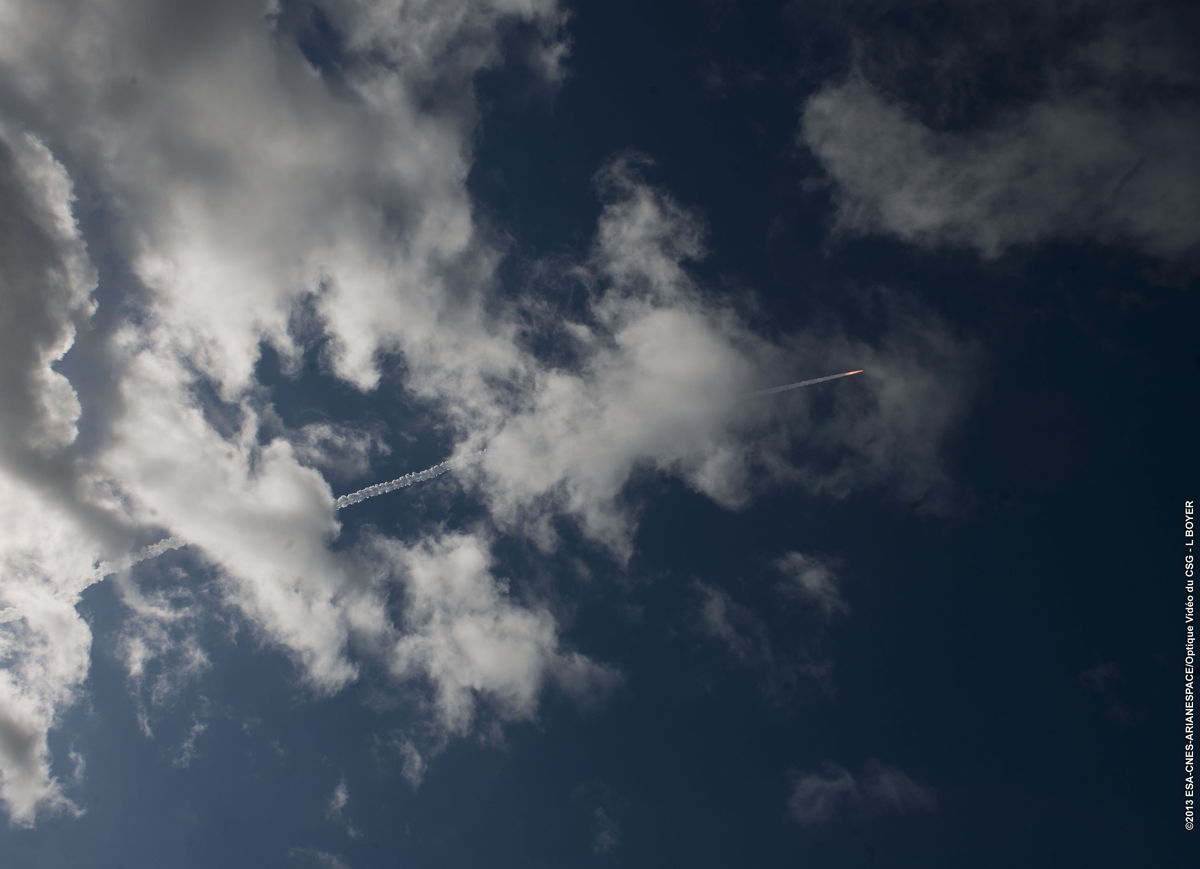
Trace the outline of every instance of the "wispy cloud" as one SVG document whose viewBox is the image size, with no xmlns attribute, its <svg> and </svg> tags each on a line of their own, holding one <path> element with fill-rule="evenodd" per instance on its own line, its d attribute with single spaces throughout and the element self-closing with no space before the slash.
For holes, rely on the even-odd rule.
<svg viewBox="0 0 1200 869">
<path fill-rule="evenodd" d="M 331 852 L 311 847 L 293 847 L 287 851 L 288 858 L 293 864 L 314 869 L 351 869 L 350 865 L 340 856 Z"/>
<path fill-rule="evenodd" d="M 937 809 L 936 793 L 929 787 L 919 784 L 899 768 L 873 760 L 865 765 L 862 773 L 856 776 L 838 764 L 826 762 L 819 771 L 802 772 L 795 775 L 788 806 L 790 816 L 802 826 L 815 826 L 829 823 L 842 813 L 855 811 L 928 812 Z"/>
<path fill-rule="evenodd" d="M 602 807 L 596 807 L 593 812 L 594 835 L 592 849 L 596 854 L 610 854 L 617 848 L 620 842 L 620 827 L 614 818 Z"/>
<path fill-rule="evenodd" d="M 848 613 L 849 607 L 842 595 L 838 578 L 829 564 L 819 558 L 796 552 L 789 552 L 775 561 L 775 568 L 785 577 L 777 587 L 785 595 L 807 601 L 817 607 L 826 618 Z"/>
<path fill-rule="evenodd" d="M 358 838 L 361 834 L 349 819 L 346 810 L 350 797 L 347 783 L 343 777 L 338 783 L 327 801 L 326 810 L 326 817 L 341 826 L 350 838 Z"/>
</svg>

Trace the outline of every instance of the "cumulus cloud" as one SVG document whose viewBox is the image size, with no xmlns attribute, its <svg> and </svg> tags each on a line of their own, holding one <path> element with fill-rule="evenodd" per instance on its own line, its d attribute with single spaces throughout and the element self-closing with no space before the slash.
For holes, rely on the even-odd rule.
<svg viewBox="0 0 1200 869">
<path fill-rule="evenodd" d="M 796 775 L 788 804 L 789 815 L 802 826 L 816 826 L 828 823 L 838 815 L 847 811 L 928 812 L 936 809 L 936 796 L 933 790 L 916 782 L 905 772 L 895 767 L 873 760 L 866 764 L 862 773 L 856 776 L 838 764 L 826 762 L 820 771 L 803 772 Z"/>
<path fill-rule="evenodd" d="M 55 1 L 34 5 L 0 4 L 0 107 L 13 121 L 0 130 L 0 181 L 7 196 L 2 231 L 4 297 L 0 472 L 4 524 L 4 743 L 0 795 L 15 822 L 31 824 L 38 810 L 67 805 L 51 773 L 46 734 L 86 677 L 90 632 L 73 607 L 97 560 L 118 561 L 134 538 L 167 528 L 218 569 L 225 593 L 267 638 L 290 650 L 311 685 L 331 691 L 355 676 L 348 639 L 387 635 L 382 593 L 355 581 L 349 558 L 334 558 L 327 546 L 339 530 L 328 485 L 317 471 L 330 447 L 349 448 L 356 471 L 373 445 L 344 428 L 308 429 L 295 438 L 261 438 L 261 420 L 271 416 L 253 372 L 264 341 L 292 365 L 302 347 L 292 326 L 300 309 L 315 311 L 335 374 L 362 388 L 378 382 L 380 352 L 406 353 L 419 393 L 463 387 L 511 364 L 512 341 L 490 333 L 483 308 L 494 253 L 475 231 L 464 187 L 474 109 L 469 79 L 482 66 L 498 62 L 501 34 L 511 21 L 535 21 L 549 53 L 559 25 L 553 4 L 327 4 L 325 12 L 341 30 L 341 62 L 321 68 L 304 55 L 289 17 L 270 3 L 218 2 L 197 13 L 193 4 L 137 0 Z M 96 276 L 71 209 L 72 175 L 104 209 L 103 256 L 127 266 L 130 279 L 105 287 L 105 297 L 136 314 L 75 361 L 105 388 L 83 399 L 56 366 L 94 310 Z M 122 652 L 136 686 L 147 677 L 146 665 L 178 637 L 144 612 L 124 636 Z M 82 407 L 90 413 L 87 445 L 75 437 Z"/>
<path fill-rule="evenodd" d="M 292 360 L 299 351 L 288 324 L 299 302 L 313 303 L 331 342 L 330 359 L 340 377 L 365 388 L 379 382 L 378 353 L 397 350 L 431 376 L 454 351 L 474 362 L 441 372 L 440 386 L 508 365 L 508 345 L 488 334 L 482 305 L 495 255 L 478 237 L 463 182 L 469 166 L 469 135 L 474 116 L 470 77 L 496 60 L 504 23 L 539 19 L 552 4 L 328 3 L 319 8 L 340 30 L 337 70 L 314 68 L 281 17 L 268 14 L 268 4 L 217 2 L 198 17 L 188 3 L 115 0 L 86 5 L 60 0 L 21 11 L 0 51 L 0 61 L 13 76 L 24 111 L 66 143 L 78 171 L 110 196 L 125 218 L 114 229 L 170 350 L 187 358 L 230 395 L 250 384 L 262 341 Z"/>
<path fill-rule="evenodd" d="M 552 681 L 571 693 L 585 695 L 612 687 L 616 673 L 577 654 L 560 649 L 556 623 L 548 610 L 519 604 L 510 596 L 507 582 L 495 576 L 488 541 L 474 534 L 447 534 L 410 547 L 393 540 L 379 539 L 376 544 L 389 566 L 400 574 L 406 605 L 403 629 L 388 651 L 388 665 L 396 677 L 423 679 L 433 687 L 437 712 L 447 731 L 462 734 L 472 724 L 480 698 L 504 720 L 530 720 L 536 712 L 536 701 L 544 683 Z M 416 760 L 411 777 L 419 779 L 420 767 Z"/>
<path fill-rule="evenodd" d="M 0 545 L 0 795 L 13 822 L 30 825 L 39 809 L 72 809 L 51 769 L 46 736 L 62 709 L 74 700 L 87 672 L 91 633 L 73 607 L 88 582 L 95 558 L 120 542 L 121 525 L 103 507 L 87 500 L 94 486 L 74 451 L 80 405 L 71 383 L 55 368 L 92 312 L 95 274 L 72 212 L 73 191 L 69 176 L 40 139 L 6 123 L 0 127 L 0 187 L 6 205 L 0 218 L 0 356 L 0 522 L 5 530 Z"/>
<path fill-rule="evenodd" d="M 372 665 L 429 690 L 441 735 L 464 735 L 487 711 L 503 721 L 532 720 L 547 684 L 583 698 L 612 688 L 616 674 L 567 647 L 549 610 L 509 589 L 491 556 L 492 530 L 435 531 L 408 543 L 368 533 L 355 546 L 334 545 L 343 529 L 326 473 L 360 473 L 382 449 L 376 435 L 340 421 L 287 431 L 256 373 L 264 345 L 278 352 L 286 375 L 306 352 L 321 354 L 329 376 L 368 393 L 391 368 L 438 426 L 456 436 L 458 456 L 488 446 L 468 477 L 495 525 L 554 546 L 556 523 L 566 516 L 621 560 L 632 553 L 637 510 L 627 486 L 639 471 L 672 474 L 727 508 L 741 507 L 764 485 L 791 480 L 834 495 L 879 482 L 921 487 L 940 473 L 938 445 L 962 404 L 956 377 L 941 369 L 962 347 L 933 321 L 901 312 L 870 340 L 823 328 L 775 342 L 756 335 L 734 306 L 703 291 L 689 269 L 705 252 L 703 222 L 643 179 L 637 158 L 616 159 L 597 178 L 604 206 L 590 255 L 571 270 L 589 289 L 580 317 L 551 324 L 565 362 L 535 353 L 529 332 L 547 324 L 525 297 L 495 293 L 500 249 L 475 219 L 466 185 L 476 111 L 471 79 L 496 63 L 512 26 L 529 24 L 547 66 L 563 55 L 562 13 L 549 1 L 315 3 L 331 30 L 328 58 L 305 55 L 302 16 L 292 7 L 221 0 L 199 8 L 181 0 L 49 0 L 36 4 L 0 4 L 0 109 L 22 124 L 0 130 L 0 182 L 8 196 L 4 232 L 0 445 L 0 521 L 4 521 L 3 709 L 0 795 L 14 821 L 31 824 L 40 809 L 68 806 L 52 774 L 46 735 L 86 678 L 90 632 L 74 607 L 98 560 L 117 563 L 141 541 L 176 536 L 261 638 L 284 649 L 315 692 L 335 692 Z M 194 676 L 207 664 L 175 602 L 134 595 L 120 650 L 134 686 L 152 708 L 163 667 Z M 837 396 L 832 413 L 816 414 L 801 395 L 746 401 L 753 389 L 843 368 L 847 356 L 870 373 Z M 71 209 L 72 184 L 88 193 L 99 263 L 118 263 L 97 293 L 107 322 L 58 365 L 94 312 L 95 271 Z M 414 782 L 439 742 L 410 753 Z M 797 461 L 791 452 L 801 441 L 819 461 Z"/>
<path fill-rule="evenodd" d="M 821 88 L 804 106 L 800 139 L 816 155 L 835 184 L 836 228 L 847 233 L 883 233 L 926 247 L 968 246 L 992 258 L 1012 247 L 1055 238 L 1118 242 L 1167 260 L 1194 257 L 1200 225 L 1200 173 L 1196 173 L 1192 144 L 1200 132 L 1197 65 L 1187 56 L 1183 34 L 1190 29 L 1154 4 L 1124 10 L 1083 3 L 1103 24 L 1080 44 L 1061 46 L 1043 73 L 1046 84 L 1021 104 L 963 126 L 945 130 L 923 118 L 912 101 L 903 100 L 905 74 L 921 57 L 882 63 L 867 59 L 846 80 Z M 937 76 L 953 82 L 968 81 L 974 52 L 952 41 L 939 50 L 955 71 Z M 1048 11 L 1028 16 L 1032 25 L 1055 14 Z M 1019 29 L 1008 36 L 1015 45 L 1027 35 Z M 976 64 L 996 61 L 983 50 Z M 1078 11 L 1069 5 L 1061 11 L 1064 19 Z"/>
</svg>

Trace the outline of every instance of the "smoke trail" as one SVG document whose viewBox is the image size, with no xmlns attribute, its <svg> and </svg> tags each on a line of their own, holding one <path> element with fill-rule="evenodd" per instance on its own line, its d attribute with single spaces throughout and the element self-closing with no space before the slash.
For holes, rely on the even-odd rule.
<svg viewBox="0 0 1200 869">
<path fill-rule="evenodd" d="M 446 460 L 422 471 L 412 472 L 391 480 L 374 484 L 339 497 L 335 501 L 335 508 L 340 510 L 369 499 L 436 478 L 484 454 L 485 449 L 459 457 Z M 112 562 L 102 562 L 95 570 L 96 579 L 101 579 L 171 550 L 181 548 L 187 545 L 186 541 L 176 537 L 170 537 L 153 544 L 149 545 L 126 557 Z M 861 369 L 763 389 L 746 393 L 744 397 L 750 398 L 768 396 L 862 373 Z"/>
<path fill-rule="evenodd" d="M 760 397 L 802 388 L 837 379 L 862 373 L 862 369 L 853 371 L 825 376 L 755 391 L 746 394 L 746 397 Z"/>
<path fill-rule="evenodd" d="M 421 471 L 409 473 L 395 479 L 375 484 L 337 498 L 335 502 L 336 509 L 340 510 L 368 499 L 438 477 L 483 454 L 485 449 L 459 457 L 447 460 Z M 122 571 L 169 551 L 185 547 L 188 542 L 178 537 L 169 537 L 144 547 L 125 557 L 109 562 L 102 562 L 95 568 L 94 579 L 99 580 Z"/>
<path fill-rule="evenodd" d="M 427 469 L 407 474 L 392 480 L 375 484 L 337 498 L 335 502 L 336 508 L 340 510 L 368 499 L 438 477 L 483 454 L 482 450 L 458 458 L 446 460 Z"/>
<path fill-rule="evenodd" d="M 134 565 L 158 556 L 166 552 L 186 546 L 186 541 L 177 537 L 169 537 L 149 545 L 129 555 L 111 562 L 101 562 L 97 567 L 94 575 L 97 580 L 102 579 L 107 576 L 132 568 Z"/>
</svg>

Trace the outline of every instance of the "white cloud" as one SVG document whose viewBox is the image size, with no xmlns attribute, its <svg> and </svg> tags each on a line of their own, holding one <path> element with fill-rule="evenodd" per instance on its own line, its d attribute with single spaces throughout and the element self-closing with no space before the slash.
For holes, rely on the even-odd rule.
<svg viewBox="0 0 1200 869">
<path fill-rule="evenodd" d="M 608 689 L 616 679 L 615 672 L 559 648 L 556 623 L 548 610 L 522 606 L 509 595 L 507 582 L 494 576 L 488 541 L 472 534 L 448 534 L 408 547 L 396 541 L 380 539 L 375 543 L 386 564 L 396 571 L 403 585 L 406 604 L 403 629 L 388 653 L 389 666 L 396 677 L 424 679 L 434 688 L 437 713 L 449 733 L 465 733 L 472 723 L 481 699 L 504 720 L 530 720 L 535 715 L 537 698 L 545 682 L 554 681 L 568 691 L 587 694 Z M 419 777 L 419 767 L 414 767 L 410 779 Z"/>
<path fill-rule="evenodd" d="M 808 100 L 803 112 L 801 139 L 819 159 L 836 184 L 837 228 L 851 233 L 885 233 L 922 246 L 969 246 L 992 258 L 1013 246 L 1058 238 L 1122 242 L 1161 258 L 1193 257 L 1200 228 L 1200 176 L 1193 169 L 1192 146 L 1200 131 L 1200 109 L 1190 88 L 1179 88 L 1180 79 L 1195 83 L 1195 64 L 1163 62 L 1166 57 L 1186 57 L 1182 36 L 1169 15 L 1142 17 L 1133 9 L 1111 17 L 1097 39 L 1064 53 L 1046 73 L 1049 85 L 1043 94 L 979 127 L 942 132 L 925 125 L 911 109 L 856 72 L 840 83 L 824 87 Z"/>
<path fill-rule="evenodd" d="M 818 558 L 797 552 L 790 552 L 776 560 L 775 567 L 787 577 L 779 587 L 782 592 L 791 596 L 807 599 L 818 607 L 826 618 L 847 613 L 849 608 L 841 593 L 839 580 L 830 566 Z"/>
<path fill-rule="evenodd" d="M 908 774 L 897 768 L 877 761 L 868 761 L 861 775 L 856 776 L 837 764 L 828 762 L 818 771 L 803 772 L 796 776 L 788 803 L 789 812 L 792 818 L 803 826 L 816 826 L 830 822 L 838 815 L 849 810 L 908 812 L 936 810 L 935 791 L 914 781 Z"/>
<path fill-rule="evenodd" d="M 345 654 L 347 615 L 334 599 L 349 593 L 345 569 L 327 547 L 339 530 L 329 486 L 317 471 L 299 465 L 287 441 L 275 440 L 261 447 L 256 443 L 257 421 L 252 409 L 243 404 L 243 425 L 229 441 L 209 425 L 201 408 L 189 400 L 186 373 L 157 354 L 136 351 L 130 356 L 122 390 L 124 415 L 112 425 L 112 436 L 100 457 L 100 464 L 111 477 L 121 481 L 132 515 L 145 524 L 165 527 L 226 573 L 228 596 L 267 636 L 294 652 L 315 687 L 334 690 L 355 676 Z"/>
</svg>

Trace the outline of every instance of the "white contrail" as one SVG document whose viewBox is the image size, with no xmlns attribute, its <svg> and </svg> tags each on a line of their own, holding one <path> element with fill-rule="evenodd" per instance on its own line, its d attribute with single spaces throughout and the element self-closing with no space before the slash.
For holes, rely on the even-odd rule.
<svg viewBox="0 0 1200 869">
<path fill-rule="evenodd" d="M 422 471 L 408 473 L 392 480 L 375 484 L 337 498 L 334 505 L 339 510 L 371 498 L 438 477 L 483 454 L 485 449 L 459 457 L 446 460 Z"/>
<path fill-rule="evenodd" d="M 435 478 L 480 455 L 483 451 L 456 458 L 447 460 L 421 471 L 408 473 L 392 480 L 375 484 L 337 498 L 334 505 L 339 510 L 371 498 Z"/>
<path fill-rule="evenodd" d="M 137 564 L 160 555 L 166 552 L 186 546 L 186 541 L 177 537 L 169 537 L 149 545 L 129 555 L 111 562 L 100 562 L 95 571 L 95 576 L 97 580 L 131 568 Z"/>
<path fill-rule="evenodd" d="M 862 369 L 858 370 L 825 376 L 755 391 L 747 393 L 747 397 L 760 397 L 802 388 L 837 379 L 862 373 Z"/>
</svg>

